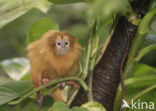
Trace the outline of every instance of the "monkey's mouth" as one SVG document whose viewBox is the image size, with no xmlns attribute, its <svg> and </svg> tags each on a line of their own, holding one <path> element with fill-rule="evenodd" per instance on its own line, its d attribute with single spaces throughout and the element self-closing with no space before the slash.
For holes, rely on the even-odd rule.
<svg viewBox="0 0 156 111">
<path fill-rule="evenodd" d="M 64 55 L 68 53 L 68 49 L 66 48 L 62 48 L 58 51 L 58 55 Z"/>
</svg>

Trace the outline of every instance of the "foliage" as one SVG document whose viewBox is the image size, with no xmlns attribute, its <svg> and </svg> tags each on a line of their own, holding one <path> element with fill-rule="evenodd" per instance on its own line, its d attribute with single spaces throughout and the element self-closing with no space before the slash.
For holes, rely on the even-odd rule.
<svg viewBox="0 0 156 111">
<path fill-rule="evenodd" d="M 25 81 L 22 81 L 18 82 L 11 82 L 5 83 L 0 85 L 0 105 L 5 104 L 3 103 L 7 103 L 20 96 L 22 96 L 22 94 L 23 94 L 27 91 L 32 87 L 32 83 Z"/>
<path fill-rule="evenodd" d="M 58 26 L 52 19 L 48 18 L 42 18 L 40 19 L 34 23 L 28 31 L 27 33 L 26 40 L 27 45 L 28 44 L 38 39 L 40 38 L 38 37 L 40 37 L 46 32 L 48 32 L 48 30 L 59 30 L 58 27 Z"/>
<path fill-rule="evenodd" d="M 154 93 L 155 89 L 155 72 L 156 68 L 151 68 L 151 67 L 147 65 L 139 64 L 139 63 L 143 56 L 144 56 L 151 51 L 155 51 L 156 49 L 156 47 L 154 43 L 153 45 L 149 43 L 147 46 L 142 46 L 143 42 L 144 44 L 144 39 L 148 40 L 149 39 L 148 37 L 150 34 L 151 33 L 147 34 L 147 33 L 152 31 L 154 29 L 152 27 L 155 20 L 156 19 L 152 20 L 156 14 L 156 8 L 155 6 L 154 8 L 152 4 L 152 8 L 150 6 L 148 11 L 144 17 L 141 21 L 138 29 L 132 44 L 128 56 L 128 61 L 126 65 L 126 67 L 123 74 L 125 79 L 124 81 L 126 89 L 125 98 L 129 101 L 133 99 L 136 100 L 141 100 L 146 101 L 148 102 L 149 100 L 155 102 L 155 97 Z M 121 85 L 120 83 L 116 97 L 115 105 L 114 110 L 115 111 L 119 110 L 120 105 L 118 102 L 119 100 L 120 102 L 122 93 L 121 95 L 122 89 L 121 90 Z M 155 34 L 153 37 L 154 39 L 156 36 Z M 151 97 L 150 97 L 146 95 L 151 95 Z M 152 3 L 155 1 L 151 2 Z M 153 22 L 151 21 L 153 20 Z M 149 31 L 150 29 L 151 31 Z M 147 37 L 145 36 L 147 35 Z"/>
<path fill-rule="evenodd" d="M 55 4 L 68 4 L 80 2 L 90 2 L 94 0 L 62 0 L 64 1 L 60 0 L 48 0 L 51 2 Z"/>
<path fill-rule="evenodd" d="M 28 11 L 33 8 L 37 8 L 44 12 L 45 13 L 47 12 L 51 5 L 48 1 L 44 0 L 24 0 L 20 1 L 16 0 L 1 0 L 0 3 L 0 28 L 1 28 L 8 23 L 12 21 L 18 17 L 24 14 Z"/>
<path fill-rule="evenodd" d="M 22 58 L 14 58 L 1 61 L 0 64 L 10 77 L 14 80 L 18 81 L 27 74 L 28 74 L 29 70 L 30 72 L 30 67 L 28 59 L 26 58 L 20 57 Z"/>
<path fill-rule="evenodd" d="M 107 110 L 103 107 L 104 106 L 99 103 L 95 101 L 92 101 L 90 102 L 85 103 L 82 105 L 81 106 L 86 108 L 90 110 L 88 111 L 105 111 Z"/>
<path fill-rule="evenodd" d="M 74 107 L 70 109 L 65 103 L 61 102 L 55 102 L 52 107 L 52 110 L 55 111 L 89 111 L 85 108 L 81 107 Z"/>
<path fill-rule="evenodd" d="M 94 19 L 98 18 L 107 19 L 111 16 L 114 15 L 116 15 L 116 13 L 120 12 L 124 13 L 122 12 L 126 12 L 126 11 L 128 7 L 127 8 L 128 1 L 126 0 L 108 0 L 110 1 L 104 0 L 96 0 L 91 6 L 88 13 L 90 15 L 88 16 Z M 124 5 L 121 5 L 122 4 Z"/>
<path fill-rule="evenodd" d="M 52 107 L 52 110 L 57 111 L 63 111 L 61 110 L 66 111 L 106 111 L 106 110 L 100 103 L 93 101 L 92 102 L 88 102 L 82 105 L 80 106 L 82 107 L 74 107 L 70 109 L 65 103 L 61 102 L 55 102 Z"/>
<path fill-rule="evenodd" d="M 10 1 L 6 0 L 0 0 L 0 28 L 4 27 L 8 23 L 19 17 L 27 12 L 33 8 L 37 8 L 46 13 L 52 4 L 61 4 L 60 8 L 64 6 L 63 4 L 69 4 L 73 3 L 82 2 L 87 3 L 89 7 L 86 12 L 88 15 L 84 17 L 86 23 L 87 20 L 88 26 L 79 24 L 72 27 L 71 26 L 69 30 L 75 34 L 85 48 L 87 54 L 82 58 L 85 59 L 81 61 L 83 70 L 79 73 L 80 77 L 72 77 L 55 80 L 46 85 L 39 88 L 34 88 L 31 83 L 29 74 L 30 67 L 26 58 L 15 58 L 1 61 L 1 65 L 10 77 L 14 80 L 19 81 L 18 83 L 14 81 L 5 83 L 0 85 L 0 110 L 4 110 L 9 109 L 10 105 L 14 105 L 11 107 L 16 107 L 16 110 L 21 110 L 20 108 L 23 104 L 28 103 L 27 108 L 33 107 L 31 111 L 37 111 L 37 106 L 34 100 L 36 100 L 36 96 L 34 94 L 38 91 L 52 85 L 55 86 L 50 90 L 54 90 L 57 84 L 61 82 L 70 80 L 74 80 L 80 83 L 87 92 L 89 86 L 88 100 L 92 102 L 85 103 L 80 107 L 74 107 L 70 109 L 65 103 L 61 102 L 56 102 L 52 105 L 53 101 L 46 100 L 51 104 L 48 106 L 44 105 L 42 111 L 53 108 L 53 111 L 106 111 L 106 109 L 99 103 L 93 101 L 92 88 L 92 76 L 94 67 L 101 58 L 101 52 L 103 55 L 107 47 L 114 31 L 116 25 L 118 21 L 119 15 L 125 16 L 132 24 L 139 26 L 138 30 L 132 45 L 128 56 L 128 60 L 124 74 L 125 78 L 124 81 L 126 89 L 125 94 L 125 99 L 130 105 L 130 101 L 133 97 L 134 100 L 140 99 L 144 101 L 151 101 L 156 102 L 155 90 L 156 86 L 156 68 L 145 64 L 141 63 L 142 59 L 148 54 L 156 50 L 156 18 L 153 17 L 156 15 L 156 2 L 153 0 L 151 4 L 147 13 L 143 19 L 138 18 L 136 14 L 133 10 L 128 0 L 63 0 L 25 0 L 21 1 L 15 0 Z M 28 44 L 36 40 L 49 30 L 53 29 L 57 30 L 61 29 L 58 24 L 52 19 L 48 17 L 40 18 L 29 28 L 26 34 L 26 43 Z M 114 103 L 114 111 L 118 111 L 120 107 L 121 95 L 122 90 L 120 84 L 117 92 L 116 99 Z M 72 100 L 77 93 L 78 89 L 72 89 L 75 91 L 69 99 L 68 106 Z M 88 76 L 89 76 L 87 87 L 83 80 Z M 89 41 L 87 37 L 83 37 L 83 33 L 87 36 L 89 31 Z M 62 16 L 60 20 L 63 21 L 63 19 L 67 14 L 63 15 Z M 88 43 L 85 42 L 88 40 Z"/>
<path fill-rule="evenodd" d="M 143 50 L 138 51 L 138 53 L 134 60 L 136 61 L 135 65 L 132 71 L 127 79 L 125 79 L 125 86 L 126 88 L 125 95 L 126 93 L 125 97 L 126 99 L 129 103 L 130 106 L 131 104 L 130 102 L 133 97 L 134 102 L 135 101 L 139 100 L 147 102 L 151 102 L 151 101 L 155 103 L 156 97 L 155 93 L 156 89 L 156 68 L 148 65 L 146 64 L 141 63 L 140 60 L 147 54 L 151 51 L 156 51 L 156 46 L 155 44 L 151 45 L 153 44 L 146 46 L 141 49 Z M 151 25 L 152 27 L 152 24 Z M 155 36 L 156 38 L 156 35 Z"/>
</svg>

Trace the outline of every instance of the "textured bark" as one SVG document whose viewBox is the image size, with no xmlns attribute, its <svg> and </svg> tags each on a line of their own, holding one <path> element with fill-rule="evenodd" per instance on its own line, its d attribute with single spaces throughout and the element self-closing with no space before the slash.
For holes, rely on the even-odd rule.
<svg viewBox="0 0 156 111">
<path fill-rule="evenodd" d="M 99 102 L 102 103 L 107 110 L 108 111 L 113 111 L 113 106 L 117 88 L 120 81 L 120 72 L 122 61 L 129 43 L 130 45 L 137 30 L 137 27 L 128 22 L 125 18 L 121 17 L 120 17 L 119 21 L 115 29 L 115 31 L 107 48 L 102 58 L 96 66 L 94 71 L 93 80 L 93 92 L 94 100 Z M 144 17 L 143 16 L 147 10 L 148 5 L 150 0 L 135 0 L 135 1 L 132 5 L 134 9 L 138 14 L 140 17 Z M 85 92 L 84 92 L 82 88 L 81 88 L 79 92 L 72 103 L 72 106 L 79 105 L 87 101 L 87 97 Z M 127 60 L 123 61 L 126 62 L 126 61 Z"/>
</svg>

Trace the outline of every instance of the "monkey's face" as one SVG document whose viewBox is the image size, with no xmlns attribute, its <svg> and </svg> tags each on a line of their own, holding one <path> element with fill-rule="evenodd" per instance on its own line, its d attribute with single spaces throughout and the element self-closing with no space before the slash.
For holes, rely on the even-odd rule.
<svg viewBox="0 0 156 111">
<path fill-rule="evenodd" d="M 56 48 L 58 56 L 59 55 L 64 55 L 68 53 L 70 44 L 69 40 L 65 38 L 62 36 L 62 37 L 57 39 L 55 43 Z"/>
<path fill-rule="evenodd" d="M 70 50 L 70 48 L 72 45 L 69 35 L 66 33 L 60 32 L 58 32 L 56 33 L 50 37 L 48 41 L 51 48 L 51 51 L 53 51 L 55 55 L 59 55 L 60 56 L 68 54 L 68 53 Z"/>
<path fill-rule="evenodd" d="M 50 49 L 54 54 L 58 56 L 62 56 L 67 54 L 78 48 L 81 49 L 81 47 L 78 42 L 76 38 L 67 32 L 57 32 L 53 34 L 53 35 L 48 38 L 48 45 Z M 77 44 L 76 46 L 75 48 L 75 44 Z"/>
</svg>

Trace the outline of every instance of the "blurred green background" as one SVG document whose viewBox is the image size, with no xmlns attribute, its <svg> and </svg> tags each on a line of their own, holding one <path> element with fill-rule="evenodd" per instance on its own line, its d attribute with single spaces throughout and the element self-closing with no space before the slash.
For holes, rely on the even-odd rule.
<svg viewBox="0 0 156 111">
<path fill-rule="evenodd" d="M 43 17 L 49 17 L 53 19 L 59 26 L 61 31 L 67 31 L 71 33 L 76 36 L 79 40 L 81 45 L 84 47 L 88 46 L 89 26 L 92 24 L 88 24 L 89 19 L 88 16 L 88 12 L 93 16 L 92 19 L 96 19 L 100 16 L 103 21 L 107 23 L 111 19 L 107 18 L 106 20 L 105 16 L 112 17 L 114 13 L 117 13 L 121 7 L 122 0 L 111 0 L 110 2 L 106 0 L 100 0 L 95 2 L 91 8 L 89 4 L 85 3 L 80 3 L 61 5 L 51 5 L 49 9 L 46 14 L 45 7 L 42 3 L 45 0 L 39 0 L 41 4 L 34 4 L 32 8 L 25 7 L 30 3 L 34 1 L 30 0 L 22 0 L 27 3 L 22 5 L 27 9 L 26 13 L 14 20 L 10 22 L 3 27 L 2 26 L 1 21 L 5 21 L 5 17 L 1 17 L 3 16 L 5 11 L 7 13 L 13 9 L 20 8 L 20 4 L 16 8 L 15 6 L 21 3 L 16 0 L 11 1 L 7 0 L 1 0 L 0 3 L 0 58 L 0 62 L 4 60 L 13 58 L 18 57 L 26 57 L 27 52 L 26 51 L 26 42 L 25 44 L 26 37 L 26 33 L 34 22 L 39 19 Z M 136 96 L 147 88 L 153 87 L 156 83 L 155 78 L 156 80 L 156 50 L 149 53 L 142 58 L 135 66 L 131 74 L 131 77 L 125 80 L 125 82 L 132 80 L 131 84 L 126 85 L 126 92 L 125 99 L 128 101 L 135 97 L 138 99 Z M 8 77 L 14 74 L 11 68 L 9 73 L 6 73 L 0 65 L 0 84 L 5 82 L 12 81 L 17 79 L 18 74 L 25 73 L 21 71 L 27 68 L 21 65 L 25 62 L 20 59 L 17 64 L 13 64 L 13 71 L 18 70 L 14 73 L 16 73 L 16 77 Z M 141 48 L 144 48 L 148 46 L 156 43 L 156 16 L 153 20 L 151 27 L 150 25 L 150 30 L 146 37 L 146 38 Z M 14 106 L 15 111 L 21 110 L 25 105 L 25 108 L 21 111 L 27 111 L 30 107 L 32 111 L 36 111 L 37 106 L 36 99 L 30 97 L 24 101 L 20 104 Z M 154 88 L 146 94 L 140 96 L 141 99 L 147 101 L 152 101 L 156 102 L 156 94 L 155 96 L 156 89 Z M 109 26 L 100 27 L 102 34 L 102 36 L 107 35 L 105 32 L 109 33 Z M 46 109 L 51 106 L 45 101 L 51 101 L 50 97 L 45 97 L 44 102 Z M 4 104 L 0 109 L 2 108 L 7 109 L 5 106 L 8 107 L 7 104 Z M 10 19 L 15 17 L 13 16 L 8 16 L 7 14 L 8 18 L 6 21 Z M 142 78 L 146 79 L 141 81 L 134 81 Z M 100 3 L 105 3 L 106 8 Z M 4 2 L 7 2 L 8 4 L 3 5 Z M 119 4 L 111 4 L 115 2 Z M 0 91 L 2 95 L 4 91 Z M 6 67 L 9 69 L 9 65 Z M 9 106 L 10 110 L 12 107 Z M 90 11 L 87 10 L 90 8 Z M 20 64 L 20 67 L 17 66 Z M 107 12 L 109 13 L 102 13 Z M 19 78 L 22 80 L 24 79 Z M 33 0 L 36 1 L 38 0 Z M 57 0 L 52 0 L 55 1 Z M 123 6 L 124 7 L 125 3 Z"/>
<path fill-rule="evenodd" d="M 83 47 L 87 46 L 88 37 L 89 29 L 87 22 L 87 11 L 89 7 L 89 4 L 85 3 L 74 3 L 76 4 L 58 5 L 52 5 L 47 13 L 42 13 L 39 9 L 35 8 L 32 9 L 23 15 L 4 26 L 0 31 L 0 61 L 4 60 L 5 59 L 9 59 L 15 57 L 26 57 L 27 52 L 26 51 L 26 46 L 25 41 L 26 37 L 26 33 L 33 23 L 40 18 L 45 17 L 49 17 L 53 19 L 59 26 L 61 31 L 67 31 L 71 33 L 80 39 L 79 41 Z M 155 31 L 156 27 L 156 18 L 155 18 L 151 27 L 150 34 L 149 33 L 146 40 L 144 43 L 143 47 L 144 47 L 152 43 L 156 43 Z M 146 63 L 152 66 L 156 67 L 156 51 L 152 51 L 144 57 L 141 61 L 142 63 Z M 0 68 L 0 76 L 2 76 L 0 80 L 0 82 L 5 81 L 3 77 L 7 76 L 1 67 Z"/>
<path fill-rule="evenodd" d="M 39 9 L 35 8 L 33 8 L 24 14 L 6 25 L 0 29 L 0 61 L 11 59 L 17 57 L 26 57 L 27 55 L 26 46 L 27 46 L 25 42 L 26 38 L 26 33 L 32 25 L 35 22 L 39 19 L 43 17 L 47 17 L 51 18 L 58 24 L 61 31 L 67 31 L 71 33 L 77 37 L 79 39 L 80 43 L 83 47 L 87 46 L 88 36 L 89 31 L 87 22 L 86 18 L 87 16 L 87 12 L 86 10 L 88 9 L 89 5 L 85 3 L 75 3 L 77 4 L 59 5 L 52 5 L 46 14 Z M 36 100 L 32 99 L 26 99 L 26 100 L 21 103 L 23 104 L 20 104 L 14 107 L 9 107 L 9 109 L 9 110 L 13 109 L 11 110 L 17 111 L 22 109 L 22 111 L 27 111 L 28 109 L 32 111 L 36 111 L 38 107 L 36 103 Z M 22 72 L 22 70 L 25 70 L 25 68 L 21 68 L 21 70 L 17 71 L 17 73 L 13 68 L 13 73 L 11 69 L 8 68 L 12 66 L 7 66 L 8 74 L 0 65 L 0 84 L 7 82 L 14 81 L 13 78 L 15 79 L 19 77 L 15 76 L 11 78 L 9 74 L 13 75 L 14 71 L 15 71 L 16 75 Z M 43 111 L 48 109 L 51 105 L 52 101 L 51 97 L 47 96 L 45 97 L 44 98 L 44 104 Z M 5 111 L 8 107 L 7 105 L 1 105 L 0 110 Z M 12 63 L 14 69 L 18 69 L 18 66 L 14 67 L 15 63 Z M 21 60 L 19 63 L 24 64 Z M 23 110 L 22 106 L 23 107 L 25 108 Z M 24 66 L 25 67 L 28 65 Z M 24 105 L 27 104 L 26 106 Z"/>
<path fill-rule="evenodd" d="M 27 13 L 8 24 L 0 30 L 0 53 L 0 60 L 6 59 L 12 57 L 22 56 L 26 54 L 25 50 L 26 44 L 25 46 L 26 33 L 27 31 L 33 23 L 37 20 L 42 17 L 48 17 L 52 18 L 55 22 L 59 24 L 61 30 L 64 31 L 68 31 L 77 36 L 80 36 L 84 38 L 84 40 L 88 33 L 87 21 L 85 20 L 86 16 L 86 11 L 88 7 L 88 5 L 84 3 L 76 3 L 78 4 L 66 5 L 52 5 L 52 6 L 48 12 L 47 14 L 42 13 L 41 11 L 37 9 L 33 9 L 27 12 Z"/>
<path fill-rule="evenodd" d="M 26 37 L 26 33 L 33 23 L 37 20 L 43 17 L 49 17 L 53 19 L 59 26 L 61 31 L 67 31 L 71 33 L 80 39 L 81 39 L 80 42 L 83 47 L 86 45 L 87 45 L 88 29 L 87 20 L 86 22 L 87 10 L 89 5 L 85 3 L 75 3 L 77 4 L 61 5 L 52 5 L 47 14 L 42 12 L 38 9 L 34 8 L 29 11 L 20 17 L 9 23 L 1 29 L 0 30 L 0 61 L 5 59 L 9 59 L 15 57 L 26 57 L 27 52 L 26 51 L 26 45 L 25 41 Z M 1 67 L 0 68 L 0 82 L 3 82 L 8 79 L 7 76 Z"/>
</svg>

